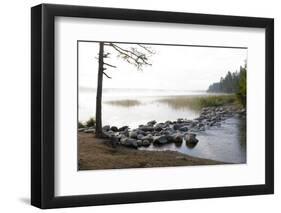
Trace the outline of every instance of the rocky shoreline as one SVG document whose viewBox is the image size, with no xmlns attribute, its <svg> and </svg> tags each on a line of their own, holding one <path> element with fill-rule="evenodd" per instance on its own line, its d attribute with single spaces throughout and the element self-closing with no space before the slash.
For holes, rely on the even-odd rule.
<svg viewBox="0 0 281 213">
<path fill-rule="evenodd" d="M 196 157 L 184 154 L 174 151 L 146 151 L 146 150 L 130 148 L 125 146 L 119 146 L 113 147 L 110 143 L 110 139 L 101 138 L 97 138 L 92 134 L 85 133 L 79 131 L 78 136 L 79 149 L 78 156 L 78 170 L 94 170 L 136 168 L 145 168 L 164 167 L 187 166 L 209 165 L 213 165 L 226 164 L 226 162 L 217 161 L 213 160 Z"/>
<path fill-rule="evenodd" d="M 123 146 L 137 149 L 139 147 L 147 147 L 151 145 L 151 144 L 160 146 L 169 143 L 175 143 L 176 145 L 180 145 L 184 142 L 188 145 L 195 145 L 199 142 L 196 136 L 207 129 L 212 128 L 216 128 L 221 126 L 223 121 L 227 119 L 235 116 L 242 117 L 246 117 L 246 110 L 243 108 L 239 108 L 233 105 L 228 106 L 212 107 L 206 107 L 201 110 L 199 117 L 192 120 L 188 120 L 183 118 L 180 118 L 175 121 L 169 121 L 158 123 L 154 120 L 149 122 L 134 129 L 130 129 L 129 126 L 124 126 L 119 128 L 115 126 L 110 126 L 108 125 L 103 127 L 103 133 L 109 140 L 114 147 L 119 146 Z M 95 133 L 95 126 L 87 128 L 82 128 L 78 129 L 79 132 L 90 133 Z"/>
</svg>

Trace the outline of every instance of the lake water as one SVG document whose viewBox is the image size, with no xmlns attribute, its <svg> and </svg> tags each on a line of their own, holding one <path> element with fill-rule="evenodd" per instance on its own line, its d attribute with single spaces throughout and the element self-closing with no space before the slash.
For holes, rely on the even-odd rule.
<svg viewBox="0 0 281 213">
<path fill-rule="evenodd" d="M 135 128 L 141 124 L 145 124 L 149 121 L 154 120 L 158 122 L 164 122 L 167 120 L 176 120 L 179 118 L 193 119 L 199 116 L 200 111 L 191 108 L 187 106 L 183 107 L 176 107 L 160 101 L 162 99 L 166 97 L 209 95 L 203 91 L 165 90 L 156 90 L 112 89 L 103 89 L 103 103 L 102 107 L 103 125 L 108 125 L 120 127 L 126 125 L 127 125 L 131 128 Z M 148 150 L 171 150 L 176 151 L 193 156 L 198 157 L 222 161 L 232 163 L 246 163 L 246 124 L 245 119 L 234 117 L 224 121 L 220 127 L 216 127 L 197 134 L 199 142 L 195 147 L 189 147 L 183 142 L 179 147 L 174 144 L 168 144 L 160 147 L 152 145 L 146 148 L 141 148 Z M 94 89 L 79 89 L 79 121 L 85 121 L 92 117 L 95 115 L 95 106 L 96 94 Z M 109 102 L 113 101 L 128 100 L 137 100 L 139 104 L 133 105 L 124 105 L 112 104 Z"/>
<path fill-rule="evenodd" d="M 184 117 L 192 119 L 198 116 L 200 112 L 185 107 L 176 109 L 158 101 L 159 100 L 165 97 L 185 95 L 208 95 L 203 91 L 195 91 L 157 90 L 119 89 L 103 89 L 103 103 L 102 107 L 103 125 L 112 125 L 120 127 L 121 126 L 127 125 L 133 128 L 138 127 L 139 124 L 144 124 L 151 120 L 155 120 L 158 122 L 169 120 L 176 120 L 177 118 Z M 79 96 L 79 121 L 85 121 L 95 116 L 96 94 L 95 90 L 87 89 L 80 89 Z M 127 99 L 140 101 L 140 104 L 135 106 L 124 106 L 108 104 L 108 101 L 127 100 Z"/>
<path fill-rule="evenodd" d="M 195 145 L 197 146 L 192 147 L 184 142 L 181 145 L 177 146 L 174 144 L 168 144 L 164 146 L 155 146 L 152 144 L 147 148 L 143 149 L 158 151 L 168 150 L 177 151 L 192 156 L 210 159 L 226 162 L 233 163 L 246 163 L 246 137 L 245 133 L 246 127 L 245 119 L 233 118 L 229 118 L 222 123 L 221 127 L 215 127 L 210 129 L 206 129 L 206 131 L 198 133 L 196 138 L 200 141 Z"/>
</svg>

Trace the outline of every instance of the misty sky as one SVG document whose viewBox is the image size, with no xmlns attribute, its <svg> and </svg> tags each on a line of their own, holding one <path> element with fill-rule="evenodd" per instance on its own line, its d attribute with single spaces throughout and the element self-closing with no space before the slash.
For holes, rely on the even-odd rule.
<svg viewBox="0 0 281 213">
<path fill-rule="evenodd" d="M 113 78 L 108 80 L 104 75 L 103 88 L 136 88 L 159 89 L 186 90 L 206 90 L 211 83 L 218 82 L 220 78 L 225 76 L 228 71 L 235 72 L 241 65 L 243 66 L 247 57 L 247 49 L 221 48 L 196 47 L 180 46 L 150 45 L 145 45 L 152 48 L 156 53 L 149 59 L 153 66 L 145 66 L 142 71 L 138 71 L 134 66 L 129 64 L 117 57 L 111 47 L 105 47 L 105 52 L 113 53 L 110 58 L 104 61 L 118 67 L 116 68 L 110 68 L 105 72 Z M 96 88 L 97 84 L 97 80 L 98 62 L 96 58 L 98 55 L 98 43 L 92 42 L 79 42 L 79 87 Z M 119 44 L 123 48 L 127 48 L 133 46 L 130 44 Z"/>
</svg>

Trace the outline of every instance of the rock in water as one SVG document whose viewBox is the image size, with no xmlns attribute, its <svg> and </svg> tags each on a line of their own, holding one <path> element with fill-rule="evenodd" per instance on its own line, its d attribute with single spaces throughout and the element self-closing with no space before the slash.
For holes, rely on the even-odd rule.
<svg viewBox="0 0 281 213">
<path fill-rule="evenodd" d="M 148 145 L 149 147 L 150 143 L 148 140 L 143 140 L 142 143 L 142 145 L 147 147 Z"/>
<path fill-rule="evenodd" d="M 156 121 L 154 120 L 150 121 L 146 124 L 149 126 L 152 126 L 156 124 Z"/>
<path fill-rule="evenodd" d="M 182 131 L 187 132 L 188 130 L 188 126 L 182 126 L 184 127 L 180 127 L 179 130 Z"/>
<path fill-rule="evenodd" d="M 160 132 L 163 128 L 159 125 L 154 128 L 156 130 L 154 131 Z"/>
<path fill-rule="evenodd" d="M 181 143 L 183 138 L 183 136 L 181 134 L 177 133 L 173 134 L 172 137 L 173 139 L 171 140 L 175 143 Z"/>
<path fill-rule="evenodd" d="M 84 130 L 85 133 L 95 133 L 95 129 L 91 128 Z"/>
<path fill-rule="evenodd" d="M 126 126 L 123 126 L 118 129 L 120 131 L 124 131 L 128 129 L 130 127 Z"/>
<path fill-rule="evenodd" d="M 138 140 L 142 140 L 144 136 L 145 135 L 139 134 L 138 133 L 137 138 Z"/>
<path fill-rule="evenodd" d="M 124 136 L 120 138 L 120 144 L 122 145 L 126 145 L 128 138 Z"/>
<path fill-rule="evenodd" d="M 151 126 L 143 126 L 139 127 L 139 129 L 146 132 L 148 131 L 152 131 L 155 129 Z"/>
<path fill-rule="evenodd" d="M 138 146 L 137 140 L 135 139 L 125 137 L 121 137 L 120 140 L 120 144 L 127 147 L 133 148 L 137 148 Z"/>
<path fill-rule="evenodd" d="M 110 130 L 110 126 L 108 125 L 104 126 L 102 128 L 103 131 L 109 131 Z"/>
<path fill-rule="evenodd" d="M 200 140 L 196 139 L 196 134 L 192 133 L 187 133 L 189 134 L 185 135 L 185 139 L 186 143 L 189 143 L 194 144 L 198 143 L 198 141 Z"/>
<path fill-rule="evenodd" d="M 138 147 L 143 145 L 142 140 L 137 140 L 137 145 Z"/>
<path fill-rule="evenodd" d="M 168 142 L 171 142 L 169 143 L 173 142 L 173 135 L 169 134 L 167 136 L 166 134 Z"/>
<path fill-rule="evenodd" d="M 126 146 L 134 148 L 137 148 L 138 146 L 137 141 L 138 140 L 134 139 L 129 138 L 126 142 Z"/>
<path fill-rule="evenodd" d="M 115 126 L 113 126 L 110 128 L 113 132 L 117 132 L 118 130 L 119 129 Z"/>
<path fill-rule="evenodd" d="M 158 144 L 160 145 L 165 144 L 168 142 L 167 137 L 164 135 L 160 135 L 162 136 L 155 136 L 153 142 L 153 143 Z"/>
<path fill-rule="evenodd" d="M 177 123 L 181 123 L 185 120 L 182 118 L 178 118 L 177 121 Z"/>
<path fill-rule="evenodd" d="M 152 141 L 153 143 L 153 136 L 150 134 L 147 135 L 142 138 L 143 142 L 145 140 L 149 141 L 149 145 Z"/>
<path fill-rule="evenodd" d="M 178 124 L 174 124 L 173 127 L 174 130 L 180 130 L 178 129 L 182 126 Z"/>
<path fill-rule="evenodd" d="M 137 139 L 137 132 L 135 131 L 131 131 L 133 132 L 129 132 L 129 137 L 132 138 Z"/>
<path fill-rule="evenodd" d="M 78 132 L 83 132 L 88 129 L 86 128 L 80 128 L 79 127 Z"/>
</svg>

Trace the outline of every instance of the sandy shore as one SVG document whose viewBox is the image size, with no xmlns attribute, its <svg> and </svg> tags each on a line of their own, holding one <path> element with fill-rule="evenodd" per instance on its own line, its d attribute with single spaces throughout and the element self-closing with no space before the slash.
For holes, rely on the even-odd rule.
<svg viewBox="0 0 281 213">
<path fill-rule="evenodd" d="M 173 151 L 148 151 L 138 150 L 121 146 L 117 146 L 116 148 L 112 147 L 109 141 L 103 139 L 99 139 L 95 138 L 93 134 L 79 133 L 78 135 L 79 147 L 79 151 L 78 155 L 79 159 L 79 170 L 106 169 L 134 168 L 162 167 L 177 166 L 205 165 L 224 164 L 221 162 L 205 159 L 193 157 L 186 155 Z"/>
</svg>

